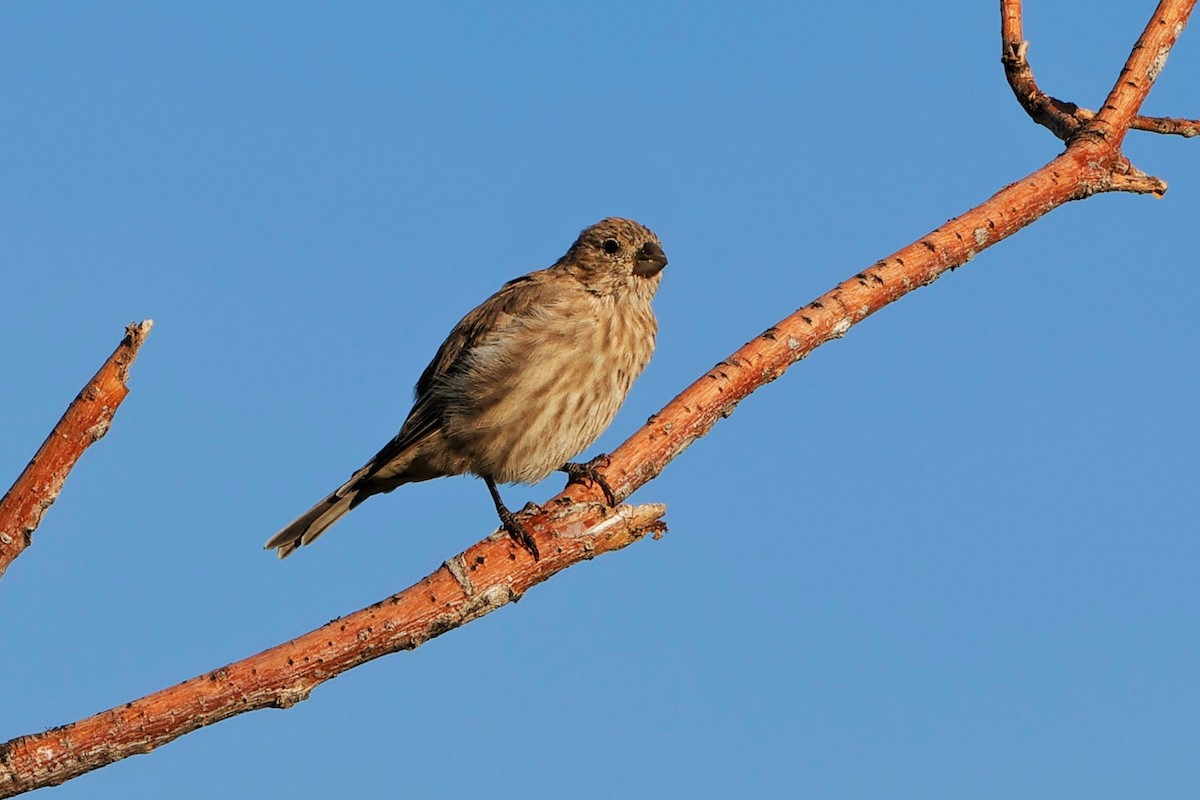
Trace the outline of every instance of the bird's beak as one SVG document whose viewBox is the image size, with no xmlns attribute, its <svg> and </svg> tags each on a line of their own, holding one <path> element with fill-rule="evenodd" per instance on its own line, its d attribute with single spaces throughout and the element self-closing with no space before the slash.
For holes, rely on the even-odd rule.
<svg viewBox="0 0 1200 800">
<path fill-rule="evenodd" d="M 667 264 L 668 260 L 660 245 L 654 242 L 646 242 L 639 251 L 633 270 L 634 274 L 643 277 L 651 277 L 659 273 Z"/>
</svg>

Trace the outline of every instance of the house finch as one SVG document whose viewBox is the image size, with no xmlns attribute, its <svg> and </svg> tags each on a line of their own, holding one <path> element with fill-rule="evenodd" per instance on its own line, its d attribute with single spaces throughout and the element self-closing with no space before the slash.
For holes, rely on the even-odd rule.
<svg viewBox="0 0 1200 800">
<path fill-rule="evenodd" d="M 274 535 L 264 547 L 277 549 L 281 558 L 316 539 L 340 517 L 374 494 L 389 492 L 406 483 L 468 473 L 485 480 L 504 528 L 537 557 L 536 545 L 515 515 L 504 506 L 496 483 L 536 483 L 555 470 L 567 472 L 571 480 L 591 479 L 600 484 L 610 505 L 616 501 L 595 468 L 603 456 L 583 465 L 568 461 L 590 445 L 612 421 L 631 385 L 652 357 L 657 326 L 650 304 L 667 260 L 656 234 L 635 221 L 609 217 L 586 229 L 555 265 L 510 281 L 456 325 L 416 383 L 414 404 L 398 434 L 339 488 Z"/>
</svg>

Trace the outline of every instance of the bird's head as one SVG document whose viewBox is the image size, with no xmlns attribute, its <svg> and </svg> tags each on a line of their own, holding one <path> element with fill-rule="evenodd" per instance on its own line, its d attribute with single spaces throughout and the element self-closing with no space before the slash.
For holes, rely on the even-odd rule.
<svg viewBox="0 0 1200 800">
<path fill-rule="evenodd" d="M 629 290 L 647 298 L 653 295 L 661 279 L 661 271 L 668 262 L 658 238 L 653 232 L 636 221 L 611 216 L 585 229 L 556 266 L 567 271 L 579 279 L 591 291 L 604 296 Z"/>
</svg>

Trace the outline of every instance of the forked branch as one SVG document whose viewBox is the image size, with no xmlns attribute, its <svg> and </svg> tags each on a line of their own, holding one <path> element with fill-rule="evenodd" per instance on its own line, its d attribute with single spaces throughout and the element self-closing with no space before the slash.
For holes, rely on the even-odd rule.
<svg viewBox="0 0 1200 800">
<path fill-rule="evenodd" d="M 1050 130 L 1060 139 L 1067 141 L 1085 124 L 1096 118 L 1096 112 L 1050 96 L 1039 88 L 1027 59 L 1028 43 L 1023 37 L 1022 0 L 1001 0 L 1002 61 L 1006 77 L 1018 101 L 1034 121 Z M 1159 43 L 1164 49 L 1155 49 L 1150 58 L 1161 58 L 1158 68 L 1136 73 L 1128 73 L 1129 64 L 1121 74 L 1145 74 L 1147 90 L 1165 63 L 1166 56 L 1182 29 L 1191 10 L 1178 7 L 1173 3 L 1162 3 L 1156 11 L 1154 25 L 1169 26 L 1174 36 Z M 1134 114 L 1126 128 L 1162 134 L 1189 137 L 1200 135 L 1200 120 L 1192 119 L 1141 116 Z M 1132 51 L 1135 57 L 1142 49 L 1144 34 Z M 1113 91 L 1121 88 L 1122 82 L 1118 81 Z"/>
</svg>

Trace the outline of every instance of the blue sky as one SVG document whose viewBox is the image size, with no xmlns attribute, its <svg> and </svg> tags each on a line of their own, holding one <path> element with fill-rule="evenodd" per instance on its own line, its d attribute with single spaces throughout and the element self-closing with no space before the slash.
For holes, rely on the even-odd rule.
<svg viewBox="0 0 1200 800">
<path fill-rule="evenodd" d="M 411 386 L 452 324 L 507 279 L 554 262 L 580 229 L 606 215 L 632 216 L 656 230 L 671 260 L 656 304 L 661 330 L 657 355 L 596 451 L 612 448 L 702 372 L 780 317 L 1054 157 L 1061 145 L 1022 114 L 1001 76 L 996 3 L 559 5 L 11 2 L 0 7 L 0 266 L 4 279 L 0 358 L 9 380 L 0 409 L 0 465 L 11 481 L 131 320 L 156 320 L 110 435 L 86 454 L 27 551 L 0 581 L 6 644 L 0 650 L 0 740 L 80 718 L 270 646 L 410 585 L 496 525 L 484 485 L 467 477 L 418 484 L 363 505 L 317 544 L 282 563 L 259 549 L 264 538 L 343 480 L 393 434 L 407 412 Z M 44 793 L 59 798 L 362 797 L 726 797 L 736 793 L 814 797 L 1180 796 L 1197 785 L 1200 721 L 1196 498 L 1200 334 L 1192 288 L 1200 191 L 1200 144 L 1133 132 L 1125 149 L 1138 166 L 1171 182 L 1165 200 L 1114 194 L 1067 206 L 853 329 L 747 401 L 632 499 L 667 502 L 670 534 L 571 570 L 495 614 L 410 652 L 381 659 L 323 686 L 296 708 L 237 717 Z M 1047 92 L 1095 108 L 1155 5 L 1144 0 L 1094 14 L 1082 3 L 1029 2 L 1025 22 L 1032 66 Z M 1200 116 L 1200 46 L 1187 30 L 1144 109 L 1150 114 Z M 511 506 L 552 496 L 561 481 L 504 489 Z"/>
</svg>

